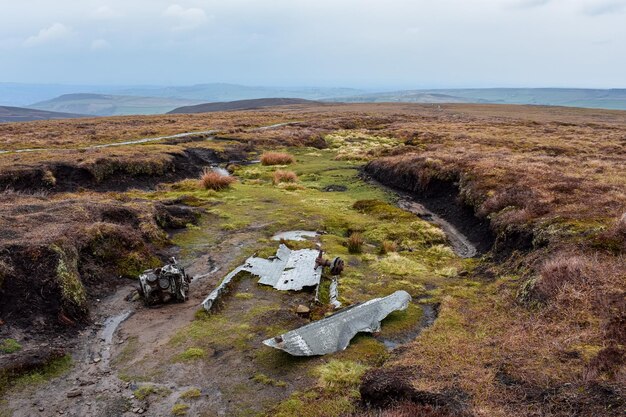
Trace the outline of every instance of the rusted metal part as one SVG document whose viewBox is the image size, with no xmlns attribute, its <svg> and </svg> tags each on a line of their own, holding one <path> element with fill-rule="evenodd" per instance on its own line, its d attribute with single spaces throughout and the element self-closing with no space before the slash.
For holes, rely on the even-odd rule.
<svg viewBox="0 0 626 417">
<path fill-rule="evenodd" d="M 186 301 L 188 297 L 189 284 L 193 278 L 186 274 L 183 267 L 179 265 L 175 258 L 171 258 L 170 263 L 160 268 L 145 270 L 139 277 L 139 292 L 143 299 L 146 305 L 150 305 L 167 302 L 175 300 L 181 302 Z"/>
<path fill-rule="evenodd" d="M 323 252 L 320 248 L 317 258 L 315 260 L 315 266 L 327 267 L 330 269 L 331 275 L 335 276 L 339 275 L 343 272 L 345 264 L 342 258 L 336 256 L 332 261 L 323 258 Z"/>
<path fill-rule="evenodd" d="M 245 271 L 259 277 L 259 284 L 269 285 L 278 290 L 301 290 L 306 287 L 314 287 L 319 285 L 322 269 L 315 264 L 316 250 L 306 249 L 293 251 L 283 244 L 278 247 L 276 255 L 270 259 L 259 258 L 254 256 L 247 259 L 245 263 L 228 274 L 217 288 L 203 301 L 202 305 L 205 310 L 210 311 L 216 300 L 225 292 L 233 278 L 241 271 Z"/>
<path fill-rule="evenodd" d="M 324 319 L 309 324 L 281 335 L 262 341 L 265 345 L 282 350 L 294 356 L 307 356 L 322 355 L 343 350 L 348 346 L 352 338 L 359 332 L 375 332 L 380 330 L 381 321 L 393 311 L 407 309 L 412 297 L 405 291 L 399 290 L 384 298 L 378 298 L 352 306 Z"/>
</svg>

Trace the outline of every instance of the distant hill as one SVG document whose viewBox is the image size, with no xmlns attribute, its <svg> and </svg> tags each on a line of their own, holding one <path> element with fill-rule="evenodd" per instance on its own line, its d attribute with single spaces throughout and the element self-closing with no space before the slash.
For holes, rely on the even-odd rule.
<svg viewBox="0 0 626 417">
<path fill-rule="evenodd" d="M 595 108 L 626 110 L 626 89 L 575 89 L 553 88 L 491 88 L 489 89 L 445 89 L 423 90 L 405 90 L 390 92 L 363 94 L 346 97 L 337 97 L 327 101 L 360 102 L 408 102 L 431 103 L 479 103 L 544 105 Z"/>
<path fill-rule="evenodd" d="M 325 101 L 340 102 L 396 102 L 419 103 L 486 103 L 487 101 L 478 99 L 458 97 L 453 95 L 436 92 L 425 92 L 408 90 L 406 91 L 399 91 L 384 93 L 375 93 L 363 95 L 359 95 L 333 98 Z"/>
<path fill-rule="evenodd" d="M 156 97 L 172 97 L 199 100 L 203 102 L 221 102 L 265 98 L 299 98 L 313 100 L 318 100 L 342 96 L 347 96 L 365 93 L 365 90 L 346 88 L 304 87 L 280 87 L 250 86 L 222 83 L 211 83 L 188 86 L 154 87 L 139 87 L 123 89 L 118 92 L 120 94 Z"/>
<path fill-rule="evenodd" d="M 41 120 L 64 119 L 86 117 L 85 115 L 67 113 L 53 112 L 26 108 L 5 106 L 0 106 L 0 123 L 11 122 L 19 122 Z"/>
<path fill-rule="evenodd" d="M 287 105 L 320 104 L 319 102 L 310 100 L 291 98 L 263 98 L 261 99 L 242 100 L 226 102 L 206 103 L 197 105 L 181 107 L 171 111 L 167 114 L 188 113 L 199 113 L 223 111 L 256 109 L 276 106 Z"/>
<path fill-rule="evenodd" d="M 152 97 L 130 96 L 84 93 L 76 94 L 65 94 L 50 100 L 40 102 L 28 106 L 29 108 L 53 111 L 67 112 L 98 116 L 158 114 L 165 113 L 175 108 L 186 105 L 197 104 L 199 100 L 189 100 L 172 98 Z"/>
</svg>

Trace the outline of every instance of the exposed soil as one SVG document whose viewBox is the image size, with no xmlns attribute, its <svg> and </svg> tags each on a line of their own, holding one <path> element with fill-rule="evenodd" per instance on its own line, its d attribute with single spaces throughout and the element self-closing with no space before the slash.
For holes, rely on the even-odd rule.
<svg viewBox="0 0 626 417">
<path fill-rule="evenodd" d="M 25 392 L 12 397 L 9 404 L 15 417 L 62 413 L 68 416 L 132 416 L 139 409 L 144 410 L 150 415 L 168 415 L 181 394 L 191 388 L 201 388 L 201 397 L 191 402 L 190 415 L 230 415 L 244 403 L 250 408 L 260 409 L 272 399 L 281 400 L 288 392 L 311 385 L 310 377 L 298 374 L 297 367 L 278 370 L 280 379 L 288 382 L 290 389 L 260 384 L 257 389 L 235 404 L 231 402 L 232 394 L 224 395 L 243 384 L 248 384 L 256 369 L 248 357 L 235 347 L 213 351 L 209 367 L 201 370 L 178 363 L 162 364 L 160 356 L 169 350 L 167 343 L 181 328 L 192 321 L 202 300 L 218 282 L 226 268 L 255 237 L 249 233 L 224 235 L 223 241 L 208 254 L 198 257 L 185 266 L 188 273 L 195 277 L 191 284 L 190 298 L 185 304 L 169 304 L 151 308 L 144 307 L 140 301 L 129 303 L 128 295 L 134 293 L 134 285 L 125 285 L 96 305 L 93 314 L 96 324 L 84 329 L 69 349 L 76 363 L 73 370 L 51 388 Z M 246 278 L 238 282 L 233 293 L 242 292 L 253 294 L 255 298 L 248 300 L 227 296 L 221 303 L 221 309 L 217 314 L 235 317 L 242 312 L 265 304 L 284 306 L 279 310 L 271 310 L 272 316 L 262 315 L 258 324 L 268 326 L 283 322 L 295 327 L 307 323 L 294 313 L 295 305 L 310 303 L 315 295 L 305 292 L 288 294 L 263 288 L 256 284 L 256 279 Z M 144 400 L 132 398 L 133 390 L 143 385 L 139 380 L 121 381 L 119 375 L 139 370 L 149 373 L 153 366 L 159 366 L 163 374 L 149 384 L 168 393 Z M 125 349 L 133 350 L 133 358 L 154 357 L 154 363 L 120 362 L 120 355 L 124 356 Z M 260 333 L 254 337 L 258 345 L 267 335 Z M 109 358 L 118 358 L 112 363 Z"/>
<path fill-rule="evenodd" d="M 422 219 L 436 224 L 445 231 L 454 250 L 461 257 L 468 258 L 488 252 L 494 246 L 495 238 L 487 220 L 478 218 L 471 207 L 460 201 L 458 187 L 453 183 L 440 181 L 432 184 L 424 191 L 418 189 L 415 184 L 407 180 L 399 181 L 393 177 L 389 177 L 380 170 L 373 170 L 370 165 L 366 165 L 365 172 L 373 177 L 364 177 L 370 181 L 374 180 L 399 196 L 398 207 L 413 213 Z"/>
</svg>

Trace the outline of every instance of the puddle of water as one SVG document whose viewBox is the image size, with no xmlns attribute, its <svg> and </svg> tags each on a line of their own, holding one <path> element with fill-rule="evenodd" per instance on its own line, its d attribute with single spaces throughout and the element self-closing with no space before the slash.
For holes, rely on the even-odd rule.
<svg viewBox="0 0 626 417">
<path fill-rule="evenodd" d="M 275 234 L 272 238 L 272 240 L 278 241 L 282 240 L 303 241 L 309 238 L 316 238 L 320 234 L 314 231 L 294 230 L 295 231 L 288 231 Z"/>
<path fill-rule="evenodd" d="M 127 311 L 112 317 L 107 318 L 104 323 L 100 338 L 102 340 L 108 345 L 112 344 L 113 337 L 119 325 L 131 315 L 132 311 Z"/>
<path fill-rule="evenodd" d="M 212 168 L 211 166 L 212 171 L 219 174 L 223 176 L 229 176 L 231 175 L 227 169 L 217 166 L 213 166 Z"/>
</svg>

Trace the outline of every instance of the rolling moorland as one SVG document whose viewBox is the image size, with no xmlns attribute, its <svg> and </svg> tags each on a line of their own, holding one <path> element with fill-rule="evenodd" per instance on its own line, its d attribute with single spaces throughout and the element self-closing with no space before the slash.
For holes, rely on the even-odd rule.
<svg viewBox="0 0 626 417">
<path fill-rule="evenodd" d="M 78 94 L 67 94 L 48 100 L 32 104 L 27 107 L 31 108 L 57 112 L 74 113 L 96 116 L 110 116 L 136 114 L 137 115 L 166 113 L 176 108 L 183 106 L 188 106 L 201 103 L 201 101 L 195 100 L 171 98 L 113 95 L 80 93 Z"/>
<path fill-rule="evenodd" d="M 58 120 L 0 124 L 0 412 L 2 416 L 64 415 L 335 416 L 623 416 L 626 402 L 626 112 L 555 107 L 473 104 L 373 104 L 306 105 L 223 112 Z M 318 305 L 307 292 L 285 294 L 258 285 L 252 277 L 242 274 L 216 312 L 204 313 L 198 305 L 231 269 L 254 253 L 267 257 L 277 250 L 272 235 L 287 230 L 315 230 L 327 255 L 344 257 L 347 266 L 339 281 L 340 302 L 347 306 L 404 289 L 414 298 L 408 309 L 390 314 L 379 333 L 358 335 L 346 350 L 321 357 L 297 358 L 262 345 L 261 341 L 329 314 L 328 279 L 323 280 Z M 193 278 L 189 302 L 146 308 L 134 296 L 137 274 L 175 254 Z M 450 230 L 433 221 L 433 214 L 444 219 L 476 249 L 476 256 L 466 258 L 456 247 Z M 218 185 L 206 175 L 210 166 L 222 166 L 231 174 Z M 309 319 L 294 314 L 300 303 L 312 307 Z M 292 248 L 314 247 L 315 241 L 284 242 Z"/>
<path fill-rule="evenodd" d="M 626 89 L 521 88 L 424 89 L 387 91 L 383 90 L 362 90 L 350 88 L 280 87 L 246 86 L 234 84 L 216 83 L 182 86 L 147 86 L 141 87 L 115 86 L 45 85 L 10 83 L 0 83 L 0 105 L 26 107 L 43 110 L 103 116 L 139 114 L 161 114 L 186 105 L 256 99 L 279 98 L 304 99 L 319 101 L 356 103 L 361 102 L 453 103 L 514 104 L 545 105 L 626 110 Z"/>
</svg>

